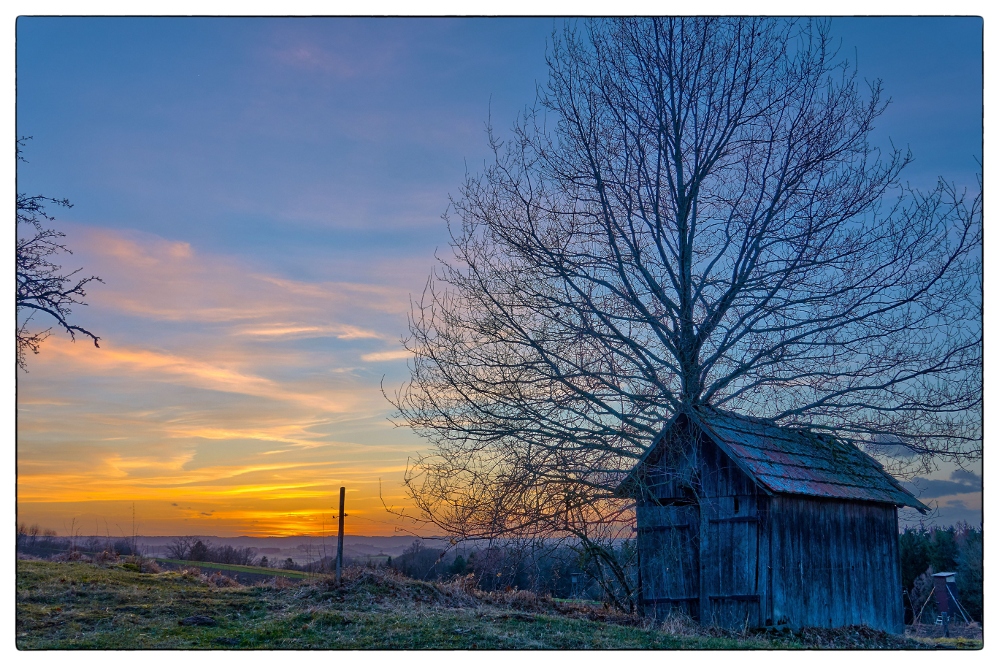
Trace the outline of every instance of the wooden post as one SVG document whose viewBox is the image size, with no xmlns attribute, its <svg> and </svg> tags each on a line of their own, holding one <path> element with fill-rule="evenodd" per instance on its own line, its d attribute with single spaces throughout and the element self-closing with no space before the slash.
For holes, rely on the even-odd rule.
<svg viewBox="0 0 999 666">
<path fill-rule="evenodd" d="M 338 535 L 336 565 L 336 582 L 339 586 L 342 581 L 343 540 L 344 532 L 344 521 L 345 487 L 340 487 L 338 523 Z"/>
</svg>

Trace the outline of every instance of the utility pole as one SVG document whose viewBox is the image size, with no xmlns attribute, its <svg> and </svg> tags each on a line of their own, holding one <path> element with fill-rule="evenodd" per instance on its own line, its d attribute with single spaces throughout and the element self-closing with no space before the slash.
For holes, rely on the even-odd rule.
<svg viewBox="0 0 999 666">
<path fill-rule="evenodd" d="M 338 535 L 336 565 L 336 582 L 339 587 L 342 581 L 343 540 L 344 532 L 344 521 L 345 487 L 340 487 L 338 523 Z"/>
</svg>

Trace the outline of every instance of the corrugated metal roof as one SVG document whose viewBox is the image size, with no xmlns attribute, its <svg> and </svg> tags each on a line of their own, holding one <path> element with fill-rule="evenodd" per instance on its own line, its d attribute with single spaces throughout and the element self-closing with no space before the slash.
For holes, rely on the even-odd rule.
<svg viewBox="0 0 999 666">
<path fill-rule="evenodd" d="M 851 444 L 804 429 L 785 427 L 760 419 L 751 418 L 709 407 L 699 407 L 690 415 L 696 423 L 737 465 L 760 485 L 772 492 L 778 493 L 879 502 L 913 507 L 925 512 L 928 508 L 907 491 L 874 459 Z"/>
</svg>

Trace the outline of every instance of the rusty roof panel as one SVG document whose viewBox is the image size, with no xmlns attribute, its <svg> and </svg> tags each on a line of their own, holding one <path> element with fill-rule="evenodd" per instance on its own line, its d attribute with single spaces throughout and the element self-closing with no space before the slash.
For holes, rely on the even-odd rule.
<svg viewBox="0 0 999 666">
<path fill-rule="evenodd" d="M 806 430 L 779 426 L 773 423 L 741 416 L 713 408 L 700 407 L 694 416 L 702 429 L 726 450 L 736 463 L 759 483 L 772 492 L 889 503 L 925 510 L 925 506 L 903 488 L 872 458 L 851 444 Z"/>
</svg>

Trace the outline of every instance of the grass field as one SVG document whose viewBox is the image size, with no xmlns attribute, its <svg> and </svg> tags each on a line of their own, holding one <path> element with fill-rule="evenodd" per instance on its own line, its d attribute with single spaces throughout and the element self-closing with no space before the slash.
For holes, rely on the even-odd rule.
<svg viewBox="0 0 999 666">
<path fill-rule="evenodd" d="M 156 562 L 167 565 L 173 568 L 187 568 L 194 567 L 206 570 L 228 572 L 243 573 L 270 578 L 277 576 L 298 580 L 303 580 L 307 577 L 304 572 L 275 568 L 267 568 L 254 566 L 222 564 L 180 560 L 165 558 L 155 558 Z"/>
<path fill-rule="evenodd" d="M 646 625 L 638 618 L 589 605 L 557 603 L 523 592 L 485 594 L 456 583 L 448 585 L 425 583 L 370 569 L 349 570 L 340 588 L 327 579 L 311 578 L 300 582 L 277 579 L 272 584 L 249 586 L 216 586 L 208 577 L 191 572 L 140 573 L 118 564 L 102 565 L 79 562 L 18 561 L 17 565 L 16 640 L 19 649 L 199 649 L 602 649 L 756 649 L 825 647 L 920 648 L 925 644 L 862 629 L 785 636 L 749 635 L 703 630 L 680 622 L 668 627 Z"/>
</svg>

